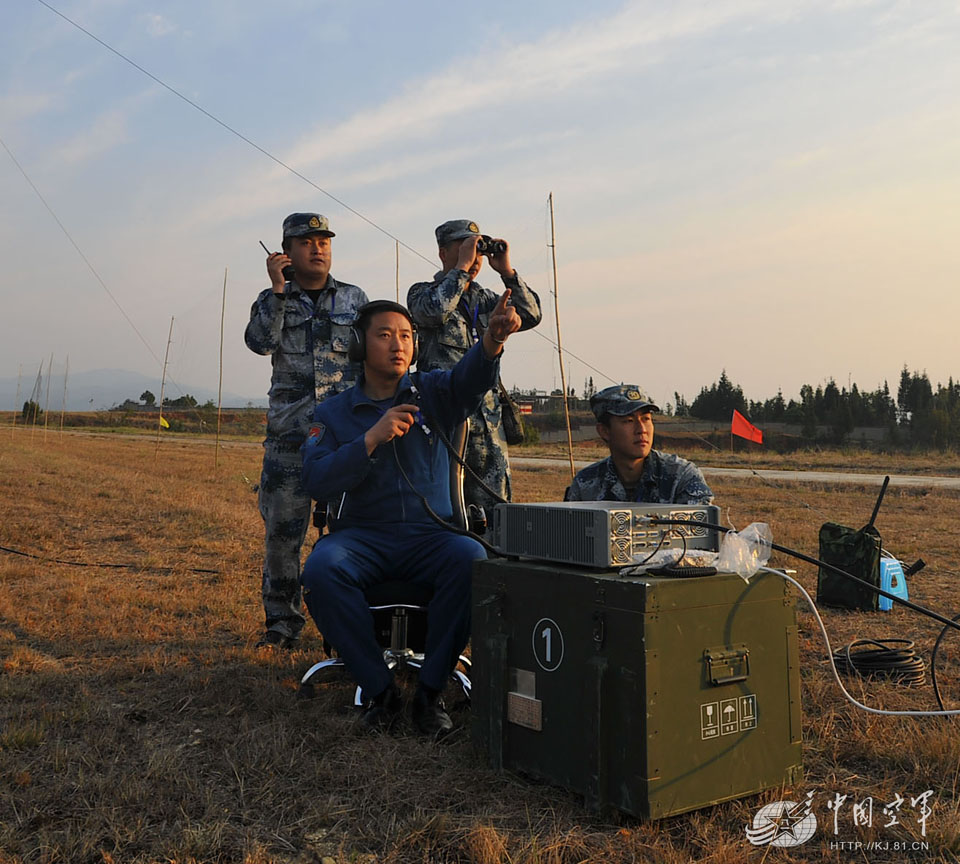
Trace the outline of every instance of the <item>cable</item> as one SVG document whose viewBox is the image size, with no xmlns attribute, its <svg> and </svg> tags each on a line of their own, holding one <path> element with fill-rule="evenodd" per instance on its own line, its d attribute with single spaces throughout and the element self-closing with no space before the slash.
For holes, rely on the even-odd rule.
<svg viewBox="0 0 960 864">
<path fill-rule="evenodd" d="M 481 544 L 488 553 L 492 553 L 495 557 L 500 557 L 500 552 L 483 538 L 468 529 L 462 529 L 441 518 L 432 508 L 426 498 L 415 486 L 403 467 L 399 457 L 399 453 L 397 449 L 397 441 L 395 437 L 392 442 L 392 448 L 396 464 L 403 478 L 411 490 L 421 502 L 427 514 L 432 520 L 445 529 L 457 534 L 469 537 Z"/>
<path fill-rule="evenodd" d="M 650 554 L 640 562 L 637 566 L 642 566 L 652 559 L 657 552 L 659 551 L 670 535 L 675 529 L 671 528 L 661 534 L 660 538 L 656 546 Z M 686 551 L 686 543 L 685 538 L 683 538 L 684 546 L 684 555 Z"/>
<path fill-rule="evenodd" d="M 145 566 L 129 563 L 77 562 L 54 558 L 49 558 L 0 545 L 0 551 L 36 560 L 59 564 L 68 566 L 96 568 L 123 569 L 157 572 L 189 572 L 205 574 L 221 574 L 220 570 L 201 568 L 184 568 L 149 566 Z"/>
<path fill-rule="evenodd" d="M 761 567 L 761 571 L 772 573 L 781 577 L 795 586 L 805 598 L 819 626 L 827 648 L 830 665 L 834 679 L 845 697 L 854 705 L 869 713 L 888 716 L 910 716 L 923 717 L 960 715 L 960 709 L 935 711 L 913 710 L 892 710 L 872 708 L 860 702 L 847 691 L 839 676 L 829 638 L 824 624 L 815 603 L 806 590 L 798 581 L 788 574 L 775 568 Z"/>
<path fill-rule="evenodd" d="M 886 591 L 839 568 L 793 549 L 771 542 L 771 549 L 778 551 L 851 580 L 876 593 L 941 623 L 952 629 L 960 630 L 960 616 L 955 619 L 950 619 L 938 613 L 910 601 L 900 596 Z M 650 519 L 651 524 L 663 524 L 690 525 L 690 520 L 672 519 L 653 515 Z M 729 533 L 731 528 L 706 522 L 697 521 L 695 526 L 723 534 Z"/>
<path fill-rule="evenodd" d="M 880 595 L 946 625 L 935 645 L 931 660 L 931 673 L 934 683 L 935 694 L 941 711 L 889 711 L 871 708 L 858 702 L 847 692 L 839 678 L 826 630 L 814 601 L 800 583 L 787 574 L 774 568 L 760 567 L 761 570 L 776 573 L 796 586 L 807 600 L 824 636 L 830 656 L 831 667 L 838 684 L 847 698 L 859 707 L 872 713 L 909 716 L 950 716 L 960 714 L 960 709 L 944 710 L 935 675 L 935 652 L 946 631 L 950 629 L 960 630 L 960 614 L 951 619 L 899 596 L 885 591 L 841 569 L 787 547 L 771 543 L 771 549 L 781 552 L 849 579 Z M 651 517 L 652 524 L 680 524 L 688 521 L 656 517 Z M 698 522 L 698 526 L 721 533 L 727 533 L 730 529 L 710 523 Z"/>
<path fill-rule="evenodd" d="M 457 462 L 473 479 L 480 487 L 499 503 L 510 503 L 488 486 L 479 476 L 466 462 L 446 436 L 442 430 L 436 427 L 436 424 L 432 424 L 432 418 L 426 415 L 431 421 L 431 430 L 435 432 L 445 446 L 449 453 Z"/>
<path fill-rule="evenodd" d="M 936 659 L 939 648 L 942 641 L 950 628 L 944 627 L 941 631 L 935 643 L 931 653 L 931 677 L 934 693 L 938 703 L 941 709 L 945 709 L 941 696 L 938 683 L 936 671 Z M 960 621 L 960 615 L 953 617 L 953 621 Z"/>
<path fill-rule="evenodd" d="M 154 352 L 150 345 L 116 298 L 109 289 L 96 269 L 81 249 L 25 170 L 2 138 L 0 136 L 0 143 L 22 175 L 95 278 L 131 327 L 157 363 L 161 363 L 160 359 Z"/>
<path fill-rule="evenodd" d="M 388 231 L 295 169 L 206 109 L 161 79 L 57 9 L 44 0 L 36 1 L 131 66 L 181 100 L 256 150 L 353 214 L 406 249 L 432 265 L 432 261 Z"/>
<path fill-rule="evenodd" d="M 858 639 L 833 653 L 834 662 L 841 672 L 863 676 L 874 675 L 884 675 L 896 683 L 900 683 L 910 687 L 919 687 L 925 683 L 925 668 L 923 660 L 913 650 L 915 643 L 911 640 L 890 638 L 877 640 L 873 639 Z M 861 646 L 874 646 L 869 648 Z M 904 647 L 892 647 L 899 645 Z"/>
<path fill-rule="evenodd" d="M 161 360 L 112 292 L 89 259 L 84 253 L 30 177 L 4 140 L 0 136 L 0 143 L 22 175 L 90 271 L 156 362 L 161 365 Z M 182 396 L 187 395 L 183 389 L 171 374 L 166 377 Z M 203 419 L 196 406 L 192 406 L 190 410 L 200 419 Z"/>
</svg>

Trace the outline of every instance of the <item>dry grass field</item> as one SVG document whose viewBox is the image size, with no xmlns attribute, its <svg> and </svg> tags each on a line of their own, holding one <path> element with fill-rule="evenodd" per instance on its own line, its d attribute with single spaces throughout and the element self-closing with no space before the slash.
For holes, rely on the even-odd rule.
<svg viewBox="0 0 960 864">
<path fill-rule="evenodd" d="M 802 785 L 650 823 L 615 814 L 592 814 L 577 795 L 488 769 L 471 745 L 467 707 L 453 711 L 459 730 L 439 744 L 407 735 L 368 738 L 358 732 L 349 683 L 333 681 L 311 700 L 297 698 L 297 680 L 322 649 L 311 622 L 299 651 L 261 654 L 252 647 L 262 628 L 259 577 L 262 527 L 254 493 L 261 455 L 258 446 L 227 445 L 216 472 L 209 444 L 165 439 L 156 455 L 153 441 L 0 430 L 0 721 L 0 862 L 124 863 L 129 862 L 288 862 L 473 862 L 477 864 L 561 864 L 569 862 L 914 861 L 960 861 L 960 719 L 884 717 L 861 712 L 845 701 L 828 675 L 822 641 L 806 608 L 800 611 L 805 775 Z M 960 492 L 890 489 L 877 522 L 887 547 L 909 562 L 921 554 L 929 566 L 910 580 L 911 599 L 951 616 L 960 611 Z M 854 486 L 767 484 L 754 478 L 713 483 L 726 520 L 740 528 L 752 521 L 768 521 L 777 542 L 815 555 L 817 530 L 827 518 L 857 527 L 868 519 L 877 489 Z M 761 805 L 784 799 L 799 800 L 812 791 L 821 831 L 807 843 L 792 848 L 752 847 L 743 832 Z M 836 647 L 859 636 L 911 638 L 926 660 L 941 625 L 897 607 L 890 613 L 823 613 Z M 923 689 L 867 680 L 850 687 L 870 705 L 891 708 L 935 708 L 928 675 Z M 560 468 L 515 473 L 516 500 L 556 500 L 568 480 Z M 946 639 L 938 660 L 939 680 L 949 706 L 960 706 L 959 635 Z M 835 466 L 913 473 L 930 470 L 936 459 L 862 466 L 839 457 Z M 932 789 L 925 837 L 908 799 Z M 852 804 L 873 799 L 872 825 L 853 826 Z M 827 830 L 835 794 L 848 795 L 836 838 Z M 797 567 L 802 583 L 813 593 L 815 569 L 780 557 L 774 563 Z M 880 810 L 898 794 L 907 799 L 893 828 Z"/>
<path fill-rule="evenodd" d="M 960 452 L 925 451 L 914 453 L 865 449 L 855 447 L 839 448 L 814 447 L 785 453 L 779 453 L 736 438 L 732 454 L 728 446 L 716 447 L 705 439 L 675 434 L 683 428 L 681 421 L 675 421 L 669 432 L 661 435 L 664 423 L 657 423 L 657 447 L 672 452 L 680 452 L 704 466 L 813 471 L 849 471 L 875 474 L 882 473 L 953 476 L 960 475 Z M 548 456 L 564 460 L 568 459 L 566 444 L 522 445 L 517 455 L 530 456 Z M 593 461 L 606 456 L 607 452 L 600 439 L 574 443 L 574 459 Z"/>
</svg>

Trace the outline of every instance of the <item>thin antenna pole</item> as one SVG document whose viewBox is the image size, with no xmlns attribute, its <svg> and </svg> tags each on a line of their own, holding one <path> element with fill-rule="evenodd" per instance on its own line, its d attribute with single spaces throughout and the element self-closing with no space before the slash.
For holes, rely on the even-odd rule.
<svg viewBox="0 0 960 864">
<path fill-rule="evenodd" d="M 48 426 L 50 385 L 52 374 L 53 360 L 54 356 L 51 352 L 46 381 L 46 390 L 44 412 L 44 440 L 46 440 L 47 430 Z"/>
<path fill-rule="evenodd" d="M 218 387 L 217 425 L 215 449 L 215 472 L 218 468 L 219 464 L 219 457 L 221 426 L 222 392 L 223 360 L 224 324 L 225 308 L 228 268 L 225 268 L 222 297 L 220 332 L 219 380 Z"/>
<path fill-rule="evenodd" d="M 163 421 L 163 417 L 162 413 L 164 400 L 165 379 L 167 367 L 170 345 L 172 341 L 172 333 L 174 321 L 172 316 L 170 325 L 162 370 L 158 424 L 155 454 L 155 460 L 159 452 L 160 438 Z"/>
<path fill-rule="evenodd" d="M 20 402 L 22 369 L 22 364 L 18 364 L 18 373 L 17 386 L 13 416 L 13 424 L 11 428 L 11 436 L 13 437 L 15 433 L 17 413 L 21 410 Z"/>
<path fill-rule="evenodd" d="M 63 395 L 60 415 L 59 436 L 62 440 L 62 435 L 64 423 L 64 418 L 67 393 L 67 382 L 69 370 L 69 355 L 67 355 L 64 376 Z"/>
<path fill-rule="evenodd" d="M 552 264 L 554 288 L 554 302 L 557 337 L 557 347 L 567 436 L 569 464 L 571 480 L 575 477 L 568 399 L 562 348 L 558 301 L 558 287 L 556 253 L 555 222 L 554 218 L 553 197 L 551 192 L 548 197 L 550 215 Z"/>
<path fill-rule="evenodd" d="M 36 380 L 30 398 L 32 412 L 33 416 L 31 430 L 31 442 L 35 435 L 39 412 L 39 400 L 43 385 L 42 368 L 42 361 L 41 361 Z"/>
<path fill-rule="evenodd" d="M 399 242 L 396 242 L 395 246 L 396 248 L 396 259 L 395 257 L 396 265 L 395 277 L 396 281 L 396 302 L 399 303 Z"/>
</svg>

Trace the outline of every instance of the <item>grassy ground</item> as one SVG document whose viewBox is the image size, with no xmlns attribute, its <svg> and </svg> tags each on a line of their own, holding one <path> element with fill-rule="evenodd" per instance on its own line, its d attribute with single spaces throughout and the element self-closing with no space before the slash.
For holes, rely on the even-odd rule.
<svg viewBox="0 0 960 864">
<path fill-rule="evenodd" d="M 664 438 L 665 444 L 658 439 L 654 446 L 673 452 L 678 452 L 704 466 L 721 467 L 765 468 L 789 470 L 817 470 L 859 473 L 897 473 L 901 474 L 955 476 L 960 474 L 960 453 L 952 451 L 930 451 L 913 453 L 897 451 L 880 451 L 857 448 L 810 448 L 787 453 L 778 453 L 748 442 L 736 441 L 733 454 L 729 449 L 712 447 L 702 440 Z M 516 455 L 553 457 L 564 460 L 568 459 L 566 444 L 535 444 L 512 448 Z M 574 443 L 574 460 L 594 461 L 605 457 L 609 453 L 598 439 Z"/>
<path fill-rule="evenodd" d="M 860 712 L 844 701 L 825 671 L 822 645 L 809 612 L 800 612 L 805 776 L 802 785 L 648 824 L 618 814 L 592 815 L 577 795 L 490 771 L 470 745 L 468 708 L 453 711 L 459 731 L 439 745 L 409 736 L 369 739 L 358 732 L 349 683 L 330 683 L 312 700 L 297 699 L 297 681 L 322 648 L 311 623 L 299 651 L 281 656 L 253 650 L 262 622 L 258 580 L 262 530 L 253 489 L 261 453 L 254 447 L 227 447 L 215 472 L 211 447 L 165 440 L 157 455 L 152 441 L 2 433 L 0 458 L 0 644 L 0 862 L 289 862 L 506 862 L 653 861 L 958 861 L 960 744 L 955 720 L 881 717 Z M 886 545 L 908 562 L 922 554 L 929 566 L 910 581 L 911 598 L 952 615 L 959 611 L 956 526 L 960 515 L 960 496 L 950 492 L 896 489 L 889 491 L 878 521 Z M 817 529 L 825 517 L 857 526 L 868 518 L 877 490 L 853 486 L 768 486 L 753 479 L 724 479 L 713 484 L 726 519 L 739 527 L 758 519 L 771 524 L 776 542 L 815 554 Z M 749 846 L 743 832 L 760 805 L 814 790 L 822 829 L 814 840 L 791 850 Z M 825 612 L 827 625 L 837 645 L 859 636 L 909 636 L 927 658 L 940 626 L 898 608 L 888 614 Z M 850 795 L 841 820 L 840 841 L 929 842 L 923 851 L 831 849 L 824 825 L 832 816 L 825 803 L 836 793 Z M 556 500 L 569 478 L 560 469 L 515 472 L 517 500 Z M 933 708 L 932 692 L 870 682 L 857 690 L 871 705 Z M 931 789 L 933 809 L 924 838 L 907 800 L 896 827 L 884 828 L 881 804 Z M 957 640 L 949 637 L 940 653 L 939 678 L 948 703 L 960 706 Z M 873 827 L 852 827 L 852 802 L 874 797 Z M 816 579 L 813 568 L 799 564 L 799 578 L 812 592 Z M 74 567 L 61 562 L 131 564 L 130 568 Z M 902 459 L 895 470 L 918 474 L 920 468 Z"/>
</svg>

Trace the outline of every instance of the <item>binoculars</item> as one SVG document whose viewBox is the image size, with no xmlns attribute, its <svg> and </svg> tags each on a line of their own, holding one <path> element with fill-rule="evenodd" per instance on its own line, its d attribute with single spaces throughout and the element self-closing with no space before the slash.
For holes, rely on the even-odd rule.
<svg viewBox="0 0 960 864">
<path fill-rule="evenodd" d="M 477 243 L 476 249 L 478 253 L 487 255 L 500 254 L 506 251 L 507 247 L 506 243 L 501 240 L 495 240 L 487 235 L 481 235 Z"/>
</svg>

